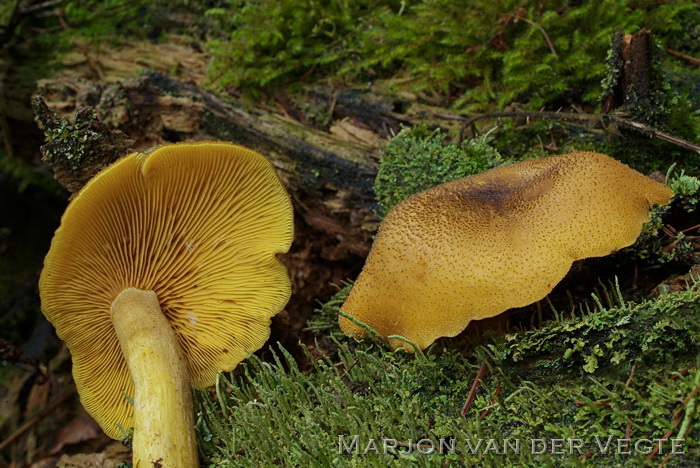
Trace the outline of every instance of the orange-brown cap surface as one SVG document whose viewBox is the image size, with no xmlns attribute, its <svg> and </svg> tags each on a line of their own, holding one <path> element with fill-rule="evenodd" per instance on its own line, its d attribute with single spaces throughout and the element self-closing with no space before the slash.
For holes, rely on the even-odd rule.
<svg viewBox="0 0 700 468">
<path fill-rule="evenodd" d="M 99 173 L 83 188 L 67 208 L 47 256 L 40 281 L 42 309 L 72 353 L 74 378 L 84 406 L 113 439 L 121 436 L 116 423 L 130 428 L 133 410 L 123 394 L 133 396 L 133 385 L 110 319 L 110 305 L 120 292 L 129 287 L 154 291 L 182 347 L 193 384 L 200 388 L 213 385 L 218 371 L 232 369 L 251 352 L 262 346 L 269 336 L 270 319 L 287 303 L 291 288 L 286 270 L 274 255 L 289 250 L 293 233 L 293 214 L 289 197 L 270 163 L 263 156 L 241 146 L 216 142 L 168 144 L 146 154 L 132 153 Z"/>
<path fill-rule="evenodd" d="M 341 310 L 375 329 L 381 336 L 401 335 L 423 349 L 440 336 L 456 336 L 473 320 L 494 316 L 510 308 L 526 306 L 545 297 L 565 275 L 575 260 L 606 255 L 632 244 L 639 235 L 652 204 L 667 204 L 673 193 L 669 188 L 602 154 L 582 152 L 521 162 L 443 184 L 408 198 L 396 206 L 383 221 L 363 269 Z M 363 336 L 364 328 L 341 316 L 340 325 L 345 334 Z M 408 346 L 400 340 L 389 340 L 392 347 Z"/>
</svg>

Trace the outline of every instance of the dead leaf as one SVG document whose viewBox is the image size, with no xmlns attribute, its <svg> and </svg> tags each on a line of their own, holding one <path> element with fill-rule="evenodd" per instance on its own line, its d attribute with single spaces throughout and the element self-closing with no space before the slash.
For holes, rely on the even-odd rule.
<svg viewBox="0 0 700 468">
<path fill-rule="evenodd" d="M 56 441 L 53 446 L 48 452 L 51 455 L 59 454 L 65 446 L 79 443 L 97 438 L 100 434 L 100 430 L 97 424 L 88 414 L 83 411 L 68 424 L 61 429 L 56 437 Z"/>
<path fill-rule="evenodd" d="M 9 423 L 17 423 L 17 417 L 20 413 L 19 408 L 19 401 L 20 393 L 32 374 L 22 370 L 18 370 L 7 377 L 7 385 L 3 385 L 2 390 L 0 390 L 0 422 L 0 429 Z"/>
<path fill-rule="evenodd" d="M 103 452 L 90 454 L 63 455 L 56 464 L 57 468 L 91 468 L 95 467 L 108 468 L 117 468 L 120 463 L 128 460 L 131 454 L 130 450 L 117 442 L 112 442 Z"/>
</svg>

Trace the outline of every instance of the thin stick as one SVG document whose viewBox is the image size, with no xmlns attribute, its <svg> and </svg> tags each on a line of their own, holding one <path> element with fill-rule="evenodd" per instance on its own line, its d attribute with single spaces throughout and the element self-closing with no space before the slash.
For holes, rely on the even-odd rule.
<svg viewBox="0 0 700 468">
<path fill-rule="evenodd" d="M 522 16 L 518 16 L 517 19 L 521 20 L 538 28 L 544 37 L 549 47 L 552 54 L 557 58 L 559 57 L 553 43 L 547 33 L 542 26 L 537 23 Z"/>
<path fill-rule="evenodd" d="M 490 118 L 515 118 L 522 117 L 536 119 L 543 119 L 579 122 L 593 122 L 598 121 L 602 123 L 614 123 L 622 127 L 640 132 L 650 136 L 687 149 L 700 153 L 700 145 L 691 142 L 668 134 L 638 122 L 631 121 L 615 115 L 583 114 L 552 112 L 542 112 L 513 111 L 509 112 L 497 112 L 477 115 L 470 118 L 458 116 L 448 116 L 452 120 L 460 120 L 465 122 L 464 128 L 468 128 L 478 120 Z M 443 114 L 434 114 L 439 118 L 448 118 Z"/>
<path fill-rule="evenodd" d="M 674 380 L 681 376 L 687 375 L 690 371 L 696 370 L 699 366 L 696 365 L 682 370 L 674 372 L 668 379 L 670 380 Z M 661 381 L 657 383 L 662 386 L 667 384 L 663 381 Z"/>
<path fill-rule="evenodd" d="M 461 410 L 461 415 L 465 416 L 474 399 L 481 380 L 486 370 L 486 361 L 482 363 L 482 364 L 476 376 L 469 393 L 467 398 Z"/>
<path fill-rule="evenodd" d="M 700 224 L 697 224 L 697 225 L 681 230 L 680 232 L 684 233 L 690 231 L 694 229 L 700 228 Z"/>
<path fill-rule="evenodd" d="M 688 62 L 695 65 L 700 65 L 700 59 L 690 56 L 674 50 L 667 47 L 665 50 L 668 53 L 675 56 L 687 61 Z"/>
<path fill-rule="evenodd" d="M 494 396 L 491 400 L 491 405 L 495 404 L 500 393 L 501 387 L 501 386 L 500 382 L 497 386 Z M 488 414 L 489 413 L 491 408 L 489 408 L 491 407 L 487 408 L 481 413 L 480 418 L 481 419 L 483 420 Z"/>
<path fill-rule="evenodd" d="M 53 402 L 42 409 L 35 415 L 28 420 L 11 435 L 6 439 L 0 443 L 0 452 L 6 448 L 21 436 L 44 418 L 75 393 L 76 389 L 74 387 L 65 391 L 56 398 Z"/>
<path fill-rule="evenodd" d="M 602 400 L 598 401 L 592 401 L 591 403 L 596 406 L 609 406 L 611 405 L 610 401 L 606 400 Z M 573 401 L 573 404 L 581 406 L 587 405 L 589 403 L 588 402 L 580 400 L 577 400 Z"/>
<path fill-rule="evenodd" d="M 673 433 L 680 423 L 683 418 L 681 416 L 685 407 L 690 400 L 700 391 L 700 385 L 697 385 L 691 392 L 684 400 L 679 408 L 674 411 L 673 419 L 672 423 L 673 427 L 666 432 L 659 440 L 662 441 L 666 441 Z M 645 459 L 647 461 L 651 460 L 659 451 L 659 445 L 658 443 Z"/>
<path fill-rule="evenodd" d="M 625 384 L 625 388 L 626 387 L 623 391 L 623 396 L 626 392 L 628 387 L 630 387 L 634 374 L 635 374 L 636 366 L 637 363 L 635 362 L 632 367 L 631 370 L 630 374 Z"/>
<path fill-rule="evenodd" d="M 67 0 L 52 0 L 41 3 L 38 3 L 27 7 L 22 9 L 21 13 L 25 15 L 36 11 L 42 10 L 46 10 L 53 7 L 65 2 Z"/>
<path fill-rule="evenodd" d="M 625 388 L 623 391 L 623 395 L 625 395 L 632 382 L 636 369 L 637 362 L 635 362 L 632 367 L 628 378 L 625 384 Z M 625 438 L 630 439 L 632 427 L 632 423 L 631 421 L 626 424 L 625 433 Z"/>
</svg>

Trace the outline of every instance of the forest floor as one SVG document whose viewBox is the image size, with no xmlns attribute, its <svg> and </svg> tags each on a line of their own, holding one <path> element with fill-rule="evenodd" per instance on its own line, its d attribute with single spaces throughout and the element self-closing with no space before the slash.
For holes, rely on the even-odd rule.
<svg viewBox="0 0 700 468">
<path fill-rule="evenodd" d="M 197 392 L 199 442 L 205 466 L 504 466 L 610 466 L 630 464 L 699 466 L 700 321 L 697 277 L 698 181 L 700 174 L 697 48 L 680 31 L 698 29 L 697 15 L 681 5 L 634 19 L 622 10 L 609 13 L 618 30 L 637 31 L 631 21 L 654 26 L 666 14 L 682 26 L 654 31 L 669 44 L 665 50 L 650 46 L 645 53 L 660 63 L 637 60 L 625 80 L 645 75 L 647 102 L 635 108 L 612 102 L 630 97 L 608 82 L 608 100 L 602 102 L 601 78 L 624 82 L 619 70 L 610 78 L 616 51 L 612 25 L 603 38 L 604 49 L 567 48 L 566 7 L 554 19 L 535 8 L 502 12 L 484 28 L 482 43 L 464 47 L 480 67 L 495 67 L 490 51 L 510 69 L 491 82 L 482 75 L 453 76 L 449 70 L 426 67 L 410 55 L 364 64 L 361 75 L 349 76 L 346 63 L 329 70 L 324 41 L 302 43 L 289 68 L 278 43 L 257 33 L 247 46 L 258 62 L 226 51 L 234 47 L 216 28 L 226 28 L 227 3 L 193 14 L 182 1 L 170 7 L 118 6 L 96 18 L 77 2 L 0 2 L 3 39 L 0 99 L 0 378 L 0 467 L 118 466 L 128 460 L 129 448 L 108 438 L 82 408 L 72 382 L 70 355 L 41 313 L 37 282 L 43 259 L 70 195 L 40 158 L 45 136 L 34 116 L 30 99 L 38 95 L 74 129 L 82 123 L 71 120 L 81 106 L 91 106 L 109 132 L 121 131 L 131 142 L 131 150 L 144 150 L 166 142 L 217 139 L 239 142 L 269 156 L 293 197 L 297 234 L 291 251 L 282 259 L 289 269 L 295 291 L 287 308 L 273 321 L 270 343 L 209 391 Z M 404 354 L 370 340 L 359 342 L 344 337 L 337 327 L 338 311 L 369 250 L 386 201 L 398 188 L 373 184 L 382 162 L 392 158 L 415 190 L 443 181 L 419 179 L 437 162 L 418 161 L 413 154 L 454 154 L 482 170 L 501 163 L 584 150 L 602 151 L 655 179 L 672 183 L 677 194 L 668 210 L 659 210 L 638 243 L 611 256 L 580 261 L 544 301 L 471 326 L 457 338 L 441 339 L 422 353 Z M 326 11 L 309 13 L 317 24 L 348 28 L 346 18 Z M 551 66 L 546 77 L 525 70 L 534 64 L 512 53 L 537 49 L 539 66 Z M 405 16 L 405 30 L 420 31 L 428 15 L 418 7 Z M 608 439 L 633 441 L 630 452 L 600 449 Z M 520 453 L 502 445 L 485 449 L 489 439 L 522 441 Z M 292 48 L 303 34 L 275 23 Z M 389 20 L 382 19 L 388 42 L 402 43 Z M 394 448 L 389 455 L 373 448 L 371 440 Z M 441 440 L 457 444 L 446 450 L 429 450 Z M 684 439 L 683 450 L 670 451 L 673 438 Z M 581 450 L 555 444 L 582 440 Z M 361 436 L 349 452 L 343 450 L 355 434 Z M 92 173 L 71 179 L 79 187 Z M 251 32 L 238 24 L 239 41 Z M 346 30 L 343 45 L 356 48 Z M 281 16 L 296 11 L 283 2 Z M 241 12 L 254 16 L 257 6 Z M 461 58 L 452 68 L 466 67 Z"/>
</svg>

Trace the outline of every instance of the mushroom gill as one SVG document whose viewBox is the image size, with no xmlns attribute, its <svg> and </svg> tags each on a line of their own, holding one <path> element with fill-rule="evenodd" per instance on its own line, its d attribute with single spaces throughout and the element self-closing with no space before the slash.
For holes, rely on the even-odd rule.
<svg viewBox="0 0 700 468">
<path fill-rule="evenodd" d="M 288 250 L 293 236 L 293 216 L 290 198 L 271 164 L 261 155 L 241 146 L 220 142 L 166 144 L 147 154 L 131 153 L 97 174 L 70 203 L 54 236 L 40 279 L 42 310 L 72 352 L 74 377 L 83 405 L 109 436 L 120 438 L 120 427 L 134 427 L 134 466 L 155 463 L 165 466 L 197 466 L 191 387 L 213 386 L 218 371 L 231 370 L 250 353 L 261 347 L 269 336 L 270 319 L 283 308 L 292 292 L 287 270 L 274 255 Z"/>
</svg>

